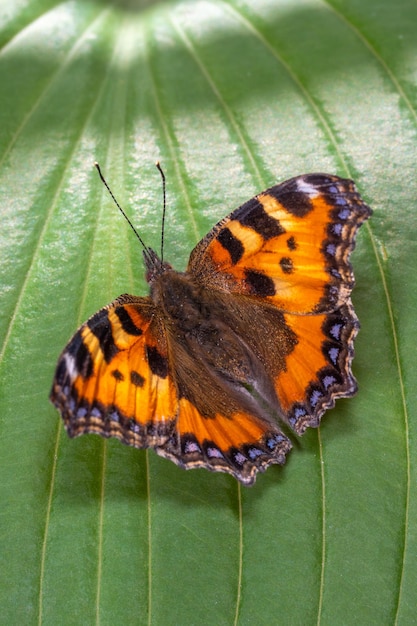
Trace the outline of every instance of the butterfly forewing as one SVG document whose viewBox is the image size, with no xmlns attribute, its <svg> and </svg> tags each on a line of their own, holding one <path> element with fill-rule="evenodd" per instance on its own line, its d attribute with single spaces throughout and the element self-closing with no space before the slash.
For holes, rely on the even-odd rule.
<svg viewBox="0 0 417 626">
<path fill-rule="evenodd" d="M 290 313 L 312 313 L 331 310 L 344 303 L 351 292 L 354 281 L 349 256 L 354 247 L 356 231 L 362 222 L 369 217 L 370 211 L 357 192 L 352 181 L 323 174 L 311 174 L 295 178 L 267 190 L 244 204 L 216 225 L 212 231 L 198 244 L 191 254 L 188 270 L 202 282 L 215 288 L 257 297 L 272 303 L 281 310 Z"/>
</svg>

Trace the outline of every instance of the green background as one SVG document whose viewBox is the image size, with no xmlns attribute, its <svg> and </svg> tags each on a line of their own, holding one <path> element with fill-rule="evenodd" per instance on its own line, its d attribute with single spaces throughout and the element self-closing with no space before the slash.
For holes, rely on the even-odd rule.
<svg viewBox="0 0 417 626">
<path fill-rule="evenodd" d="M 417 624 L 416 353 L 417 186 L 416 165 L 417 97 L 417 4 L 410 0 L 299 0 L 195 0 L 191 2 L 106 2 L 102 1 L 2 0 L 0 12 L 0 623 L 9 624 L 288 625 Z M 92 164 L 99 161 L 114 191 L 148 244 L 158 249 L 162 203 L 160 177 L 153 163 L 159 158 L 168 180 L 166 256 L 177 269 L 184 269 L 191 249 L 215 222 L 257 192 L 288 177 L 316 170 L 352 177 L 375 214 L 361 230 L 353 258 L 357 283 L 353 299 L 363 327 L 357 339 L 354 369 L 361 390 L 354 399 L 338 401 L 319 430 L 310 430 L 300 441 L 284 468 L 271 467 L 252 489 L 241 488 L 232 477 L 199 470 L 185 472 L 151 452 L 139 451 L 91 435 L 69 441 L 48 396 L 57 356 L 80 322 L 121 293 L 146 294 L 140 245 L 105 193 Z"/>
</svg>

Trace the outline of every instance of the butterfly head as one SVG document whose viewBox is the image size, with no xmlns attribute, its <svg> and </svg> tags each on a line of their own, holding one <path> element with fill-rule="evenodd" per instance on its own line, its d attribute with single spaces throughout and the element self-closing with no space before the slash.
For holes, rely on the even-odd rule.
<svg viewBox="0 0 417 626">
<path fill-rule="evenodd" d="M 149 284 L 152 284 L 155 280 L 155 279 L 161 275 L 166 271 L 172 269 L 172 267 L 168 262 L 162 261 L 154 250 L 150 248 L 146 248 L 143 252 L 144 259 L 146 270 L 146 279 Z"/>
</svg>

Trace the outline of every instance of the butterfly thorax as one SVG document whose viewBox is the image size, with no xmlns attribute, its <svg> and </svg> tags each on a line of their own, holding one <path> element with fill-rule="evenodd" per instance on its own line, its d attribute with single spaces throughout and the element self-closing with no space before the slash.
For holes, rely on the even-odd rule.
<svg viewBox="0 0 417 626">
<path fill-rule="evenodd" d="M 196 281 L 189 272 L 179 272 L 168 266 L 153 275 L 150 284 L 150 292 L 151 298 L 161 313 L 168 327 L 175 327 L 176 332 L 187 332 L 193 329 L 197 329 L 211 320 L 213 325 L 219 317 L 220 311 L 223 307 L 221 301 L 209 294 L 207 289 Z"/>
</svg>

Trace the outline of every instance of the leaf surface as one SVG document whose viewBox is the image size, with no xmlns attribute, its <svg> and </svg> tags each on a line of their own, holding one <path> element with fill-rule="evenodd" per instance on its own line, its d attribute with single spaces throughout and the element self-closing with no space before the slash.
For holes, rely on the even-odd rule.
<svg viewBox="0 0 417 626">
<path fill-rule="evenodd" d="M 0 183 L 2 228 L 0 232 L 0 503 L 0 597 L 4 624 L 150 624 L 154 625 L 305 624 L 409 624 L 415 621 L 415 591 L 417 587 L 416 364 L 415 353 L 417 293 L 415 265 L 417 256 L 416 179 L 416 48 L 417 6 L 409 2 L 370 1 L 200 0 L 193 2 L 126 2 L 24 0 L 2 3 L 0 23 Z M 264 188 L 297 174 L 320 170 L 353 178 L 375 214 L 361 230 L 353 258 L 357 283 L 353 299 L 362 327 L 357 340 L 354 370 L 361 390 L 354 399 L 338 401 L 318 431 L 309 431 L 296 445 L 285 468 L 271 467 L 252 489 L 240 488 L 231 477 L 202 471 L 184 472 L 151 452 L 137 451 L 90 435 L 69 441 L 48 397 L 57 357 L 74 330 L 91 314 L 121 293 L 146 294 L 141 250 L 100 183 L 92 165 L 98 160 L 113 190 L 147 243 L 159 250 L 162 199 L 155 159 L 162 162 L 168 182 L 166 256 L 177 269 L 184 269 L 191 249 L 220 218 Z"/>
</svg>

